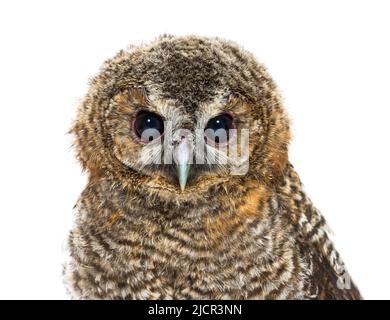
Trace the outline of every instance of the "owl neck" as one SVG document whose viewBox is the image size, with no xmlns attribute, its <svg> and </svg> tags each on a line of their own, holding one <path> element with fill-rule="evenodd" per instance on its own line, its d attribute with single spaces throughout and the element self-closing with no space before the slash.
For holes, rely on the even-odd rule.
<svg viewBox="0 0 390 320">
<path fill-rule="evenodd" d="M 125 232 L 135 227 L 146 233 L 151 232 L 150 236 L 155 236 L 154 231 L 160 229 L 160 233 L 165 229 L 172 228 L 191 235 L 193 240 L 206 239 L 211 243 L 221 243 L 233 238 L 233 234 L 239 234 L 246 229 L 259 224 L 272 228 L 278 212 L 278 196 L 274 190 L 259 182 L 250 179 L 236 183 L 232 186 L 228 185 L 213 189 L 206 195 L 195 202 L 191 201 L 184 202 L 170 201 L 143 192 L 135 188 L 124 188 L 113 183 L 107 179 L 101 179 L 89 183 L 80 201 L 85 207 L 85 219 L 89 220 L 87 224 L 96 226 L 97 232 L 105 233 L 110 232 Z M 82 198 L 95 199 L 83 204 Z"/>
</svg>

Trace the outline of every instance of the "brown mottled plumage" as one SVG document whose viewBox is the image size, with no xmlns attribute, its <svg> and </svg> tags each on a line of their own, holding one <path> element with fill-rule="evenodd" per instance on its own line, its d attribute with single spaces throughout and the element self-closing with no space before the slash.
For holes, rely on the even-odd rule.
<svg viewBox="0 0 390 320">
<path fill-rule="evenodd" d="M 77 204 L 77 220 L 69 238 L 70 260 L 64 270 L 71 294 L 80 298 L 127 299 L 360 299 L 360 294 L 350 279 L 338 254 L 328 236 L 325 220 L 312 204 L 304 192 L 299 177 L 288 160 L 289 124 L 276 87 L 263 66 L 250 54 L 233 43 L 215 38 L 163 36 L 151 43 L 120 52 L 104 64 L 99 74 L 92 80 L 90 89 L 81 106 L 72 131 L 76 137 L 75 145 L 81 165 L 89 174 L 89 181 Z M 173 130 L 203 128 L 210 118 L 227 111 L 233 115 L 237 129 L 249 129 L 249 171 L 243 175 L 231 175 L 226 172 L 229 164 L 215 166 L 193 165 L 185 189 L 181 191 L 171 165 L 143 165 L 141 159 L 158 153 L 152 144 L 144 145 L 137 140 L 132 129 L 135 114 L 141 109 L 147 109 L 172 122 Z"/>
</svg>

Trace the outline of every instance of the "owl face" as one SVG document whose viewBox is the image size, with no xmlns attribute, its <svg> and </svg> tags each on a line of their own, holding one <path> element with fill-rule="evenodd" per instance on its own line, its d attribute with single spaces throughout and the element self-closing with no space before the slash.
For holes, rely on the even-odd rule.
<svg viewBox="0 0 390 320">
<path fill-rule="evenodd" d="M 224 181 L 228 175 L 246 174 L 248 166 L 249 131 L 252 120 L 245 105 L 237 99 L 228 94 L 217 94 L 212 101 L 199 104 L 194 111 L 188 111 L 180 102 L 148 94 L 145 88 L 139 89 L 130 88 L 117 94 L 112 98 L 106 121 L 109 136 L 113 142 L 112 151 L 116 158 L 124 165 L 147 176 L 156 178 L 156 188 L 163 182 L 163 188 L 167 188 L 167 184 L 177 191 L 183 192 L 187 189 L 197 189 L 201 183 Z"/>
<path fill-rule="evenodd" d="M 132 48 L 127 51 L 122 51 L 115 57 L 105 63 L 99 75 L 92 80 L 91 88 L 81 107 L 74 129 L 80 160 L 93 177 L 109 176 L 137 188 L 168 196 L 187 198 L 207 192 L 220 186 L 226 188 L 234 181 L 246 179 L 261 179 L 273 183 L 286 161 L 289 135 L 288 122 L 284 114 L 274 84 L 261 65 L 248 53 L 229 42 L 216 39 L 165 36 L 148 45 Z"/>
</svg>

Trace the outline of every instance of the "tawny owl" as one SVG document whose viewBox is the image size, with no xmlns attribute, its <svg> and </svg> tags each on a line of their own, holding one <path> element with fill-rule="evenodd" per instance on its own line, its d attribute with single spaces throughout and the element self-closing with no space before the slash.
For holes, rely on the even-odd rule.
<svg viewBox="0 0 390 320">
<path fill-rule="evenodd" d="M 99 74 L 91 80 L 90 88 L 80 107 L 73 129 L 78 158 L 88 174 L 88 183 L 76 206 L 77 218 L 69 239 L 70 260 L 65 267 L 65 275 L 71 295 L 79 298 L 104 299 L 360 299 L 359 292 L 349 276 L 340 257 L 329 238 L 325 220 L 306 195 L 298 175 L 288 160 L 288 146 L 290 139 L 289 123 L 276 86 L 264 67 L 250 54 L 234 43 L 216 38 L 176 37 L 166 35 L 148 44 L 131 47 L 105 62 Z"/>
</svg>

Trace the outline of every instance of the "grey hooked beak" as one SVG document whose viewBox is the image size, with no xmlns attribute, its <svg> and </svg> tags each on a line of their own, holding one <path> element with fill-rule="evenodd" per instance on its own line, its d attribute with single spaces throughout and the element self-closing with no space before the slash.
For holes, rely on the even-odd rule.
<svg viewBox="0 0 390 320">
<path fill-rule="evenodd" d="M 174 154 L 174 159 L 176 164 L 179 183 L 181 191 L 184 191 L 189 173 L 191 157 L 192 149 L 187 139 L 183 139 L 175 149 Z"/>
<path fill-rule="evenodd" d="M 189 172 L 189 168 L 191 166 L 188 164 L 184 164 L 182 165 L 178 164 L 177 167 L 177 169 L 179 181 L 181 191 L 184 191 L 186 184 Z"/>
</svg>

